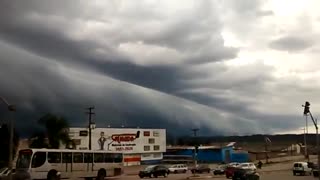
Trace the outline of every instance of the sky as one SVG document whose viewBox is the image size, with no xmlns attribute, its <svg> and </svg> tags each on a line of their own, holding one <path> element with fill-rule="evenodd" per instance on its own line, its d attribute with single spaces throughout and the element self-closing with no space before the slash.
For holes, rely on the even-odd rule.
<svg viewBox="0 0 320 180">
<path fill-rule="evenodd" d="M 0 8 L 0 96 L 4 97 L 8 102 L 17 106 L 17 112 L 13 115 L 5 111 L 5 105 L 0 105 L 0 119 L 4 122 L 13 118 L 20 134 L 30 134 L 38 128 L 36 121 L 47 112 L 66 117 L 72 126 L 84 127 L 88 122 L 85 108 L 95 106 L 94 120 L 99 127 L 132 127 L 165 128 L 172 134 L 191 134 L 190 128 L 200 128 L 199 135 L 231 135 L 270 134 L 290 132 L 299 133 L 305 124 L 302 106 L 306 100 L 311 103 L 311 111 L 316 118 L 320 111 L 320 71 L 319 52 L 320 15 L 317 9 L 320 5 L 320 1 L 304 0 L 186 0 L 182 1 L 166 0 L 118 0 L 66 1 L 28 0 L 24 1 L 12 0 L 1 0 Z"/>
</svg>

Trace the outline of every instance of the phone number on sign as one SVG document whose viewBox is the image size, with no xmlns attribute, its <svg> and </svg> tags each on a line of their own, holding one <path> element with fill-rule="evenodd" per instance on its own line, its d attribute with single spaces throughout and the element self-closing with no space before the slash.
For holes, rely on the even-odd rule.
<svg viewBox="0 0 320 180">
<path fill-rule="evenodd" d="M 116 151 L 128 151 L 133 150 L 133 147 L 116 147 Z"/>
</svg>

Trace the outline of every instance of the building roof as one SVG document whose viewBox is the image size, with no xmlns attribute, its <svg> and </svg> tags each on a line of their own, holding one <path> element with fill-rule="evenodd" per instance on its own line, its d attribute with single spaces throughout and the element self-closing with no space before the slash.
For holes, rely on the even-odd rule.
<svg viewBox="0 0 320 180">
<path fill-rule="evenodd" d="M 195 149 L 195 147 L 193 146 L 167 146 L 167 150 L 174 150 L 189 149 Z M 221 149 L 226 148 L 228 147 L 213 146 L 199 146 L 198 149 Z"/>
</svg>

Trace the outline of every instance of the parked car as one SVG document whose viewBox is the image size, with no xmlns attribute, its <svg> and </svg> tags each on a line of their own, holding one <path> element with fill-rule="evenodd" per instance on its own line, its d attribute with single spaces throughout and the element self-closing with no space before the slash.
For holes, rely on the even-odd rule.
<svg viewBox="0 0 320 180">
<path fill-rule="evenodd" d="M 309 165 L 308 167 L 308 163 L 306 162 L 295 162 L 293 165 L 293 174 L 294 176 L 298 174 L 303 175 L 311 175 L 312 173 L 312 169 Z"/>
<path fill-rule="evenodd" d="M 11 175 L 12 173 L 12 176 L 15 172 L 15 169 L 9 170 L 9 168 L 7 167 L 3 167 L 5 168 L 0 169 L 0 180 L 2 180 L 9 179 L 9 175 Z"/>
<path fill-rule="evenodd" d="M 227 179 L 232 178 L 235 170 L 236 168 L 236 166 L 227 166 L 226 171 L 225 169 L 225 174 Z"/>
<path fill-rule="evenodd" d="M 151 165 L 153 166 L 148 166 L 143 170 L 139 172 L 139 177 L 142 178 L 147 177 L 151 177 L 149 178 L 153 177 L 157 178 L 158 176 L 162 176 L 167 177 L 169 173 L 169 169 L 167 167 L 160 165 Z"/>
<path fill-rule="evenodd" d="M 233 175 L 232 180 L 258 180 L 260 179 L 260 175 L 255 171 L 251 169 L 247 169 L 239 168 L 240 167 L 236 168 L 235 167 Z"/>
<path fill-rule="evenodd" d="M 312 173 L 314 177 L 318 177 L 319 175 L 318 168 L 318 164 L 313 164 L 312 169 Z"/>
<path fill-rule="evenodd" d="M 256 167 L 254 163 L 242 163 L 237 166 L 238 167 L 239 167 L 243 169 L 249 169 L 255 171 L 256 171 L 257 168 Z"/>
<path fill-rule="evenodd" d="M 196 173 L 206 173 L 204 172 L 209 173 L 210 173 L 211 170 L 208 165 L 199 165 L 196 167 L 191 169 L 191 171 L 193 174 Z"/>
<path fill-rule="evenodd" d="M 173 165 L 170 167 L 169 168 L 170 173 L 186 173 L 188 169 L 187 165 L 183 164 L 175 164 L 177 165 Z"/>
<path fill-rule="evenodd" d="M 219 165 L 218 167 L 213 170 L 213 174 L 216 175 L 221 175 L 225 174 L 225 172 L 227 165 Z"/>
<path fill-rule="evenodd" d="M 232 162 L 232 163 L 227 164 L 227 166 L 231 166 L 236 167 L 240 165 L 241 163 L 236 162 Z"/>
</svg>

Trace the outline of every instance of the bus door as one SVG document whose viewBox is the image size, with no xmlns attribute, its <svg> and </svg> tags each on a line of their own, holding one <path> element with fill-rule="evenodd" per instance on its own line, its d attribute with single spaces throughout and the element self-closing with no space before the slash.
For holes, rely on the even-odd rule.
<svg viewBox="0 0 320 180">
<path fill-rule="evenodd" d="M 52 170 L 53 169 L 54 169 L 58 171 L 58 172 L 62 172 L 65 171 L 65 168 L 63 164 L 62 163 L 62 156 L 61 152 L 48 152 L 47 159 L 48 157 L 48 162 L 50 165 Z"/>
<path fill-rule="evenodd" d="M 97 171 L 101 168 L 105 168 L 104 165 L 104 154 L 102 153 L 94 153 L 94 157 L 93 160 L 94 158 L 93 169 L 92 167 L 93 171 Z"/>
<path fill-rule="evenodd" d="M 63 171 L 60 172 L 65 172 L 66 174 L 72 174 L 73 167 L 72 166 L 72 153 L 70 152 L 62 152 L 62 165 L 63 163 L 62 167 Z M 70 175 L 66 175 L 68 176 Z"/>
<path fill-rule="evenodd" d="M 73 159 L 72 168 L 73 172 L 77 172 L 81 171 L 81 172 L 85 170 L 87 168 L 85 168 L 86 166 L 84 162 L 84 160 L 83 153 L 79 152 L 73 152 Z"/>
<path fill-rule="evenodd" d="M 84 166 L 85 164 L 84 170 L 87 172 L 93 172 L 93 153 L 84 153 Z"/>
</svg>

